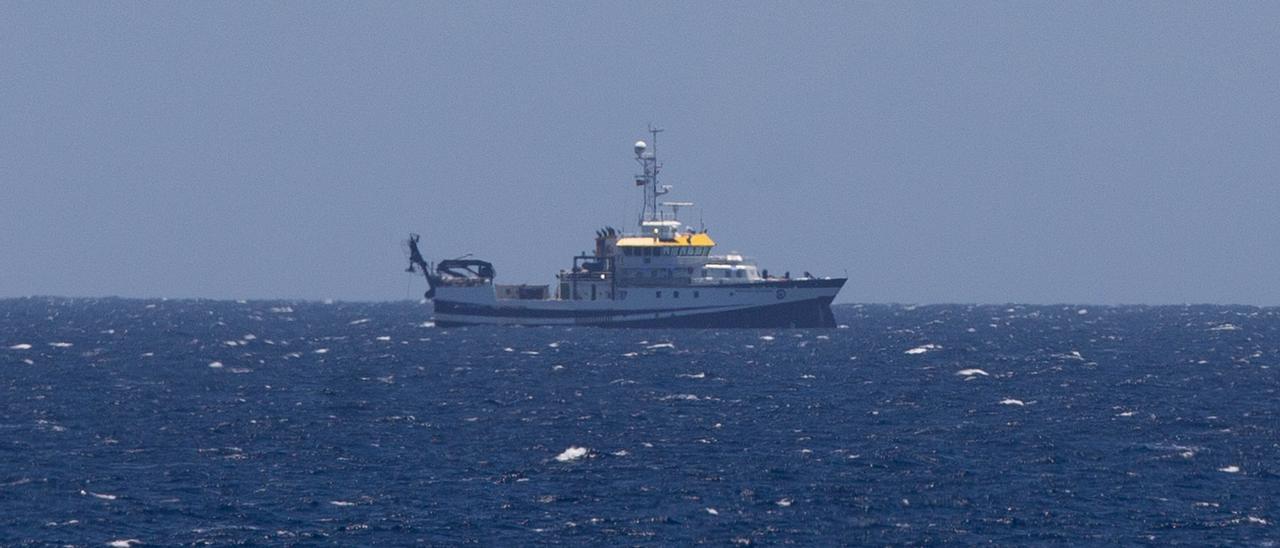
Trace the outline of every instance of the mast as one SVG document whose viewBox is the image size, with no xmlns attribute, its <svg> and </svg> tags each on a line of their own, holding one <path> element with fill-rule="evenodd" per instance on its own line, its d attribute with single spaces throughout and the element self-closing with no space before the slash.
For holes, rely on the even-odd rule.
<svg viewBox="0 0 1280 548">
<path fill-rule="evenodd" d="M 651 141 L 647 144 L 643 141 L 636 141 L 635 146 L 636 159 L 642 168 L 642 173 L 636 176 L 636 186 L 644 186 L 644 203 L 640 219 L 641 224 L 647 221 L 660 220 L 658 197 L 669 192 L 671 186 L 667 185 L 658 186 L 658 174 L 662 167 L 657 158 L 657 147 L 656 143 L 658 134 L 665 131 L 650 124 L 647 129 L 651 135 Z"/>
</svg>

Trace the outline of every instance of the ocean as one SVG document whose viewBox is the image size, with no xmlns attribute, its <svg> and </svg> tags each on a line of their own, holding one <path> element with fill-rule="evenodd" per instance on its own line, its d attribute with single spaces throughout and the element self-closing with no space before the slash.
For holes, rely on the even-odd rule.
<svg viewBox="0 0 1280 548">
<path fill-rule="evenodd" d="M 0 545 L 126 546 L 191 544 L 344 545 L 715 544 L 1275 545 L 1280 521 L 1280 309 L 1237 306 L 836 306 L 837 330 L 613 330 L 593 328 L 439 328 L 430 323 L 427 304 L 26 298 L 0 300 Z"/>
</svg>

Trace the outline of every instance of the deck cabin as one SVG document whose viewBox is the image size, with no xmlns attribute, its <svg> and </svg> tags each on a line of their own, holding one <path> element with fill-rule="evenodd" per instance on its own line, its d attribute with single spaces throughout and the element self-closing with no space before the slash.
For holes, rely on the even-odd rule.
<svg viewBox="0 0 1280 548">
<path fill-rule="evenodd" d="M 568 300 L 588 300 L 615 299 L 619 290 L 627 288 L 679 288 L 683 287 L 749 283 L 765 279 L 754 263 L 740 254 L 711 255 L 715 242 L 705 231 L 681 230 L 682 226 L 678 221 L 646 221 L 641 227 L 649 234 L 625 235 L 609 229 L 598 232 L 595 254 L 575 256 L 572 269 L 559 272 L 557 298 Z"/>
</svg>

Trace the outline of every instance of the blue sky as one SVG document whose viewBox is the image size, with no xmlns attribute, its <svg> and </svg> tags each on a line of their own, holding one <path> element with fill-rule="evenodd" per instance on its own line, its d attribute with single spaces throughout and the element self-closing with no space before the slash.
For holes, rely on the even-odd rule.
<svg viewBox="0 0 1280 548">
<path fill-rule="evenodd" d="M 402 241 L 410 230 L 423 233 L 425 253 L 436 258 L 472 253 L 495 262 L 501 281 L 545 283 L 606 224 L 631 228 L 640 205 L 630 147 L 651 121 L 668 129 L 659 142 L 673 199 L 691 200 L 723 251 L 743 251 L 771 270 L 850 276 L 841 302 L 1217 303 L 1280 304 L 1280 54 L 1280 3 L 853 3 L 174 3 L 6 2 L 0 13 L 0 296 L 35 295 L 386 300 L 421 295 L 424 283 L 403 273 Z"/>
</svg>

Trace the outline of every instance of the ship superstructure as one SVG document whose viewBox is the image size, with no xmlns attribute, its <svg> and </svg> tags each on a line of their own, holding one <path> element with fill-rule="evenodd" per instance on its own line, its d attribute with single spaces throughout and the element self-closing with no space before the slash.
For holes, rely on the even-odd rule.
<svg viewBox="0 0 1280 548">
<path fill-rule="evenodd" d="M 847 279 L 809 276 L 773 276 L 739 253 L 712 254 L 716 244 L 704 228 L 695 229 L 679 221 L 679 209 L 693 206 L 688 202 L 659 202 L 659 198 L 671 192 L 671 186 L 660 184 L 656 142 L 661 129 L 650 127 L 650 142 L 636 141 L 633 149 L 641 171 L 633 181 L 645 193 L 637 233 L 625 233 L 610 226 L 597 231 L 593 253 L 573 257 L 570 267 L 557 273 L 555 285 L 498 285 L 492 263 L 474 259 L 443 260 L 433 265 L 421 256 L 417 234 L 410 236 L 410 271 L 422 271 L 430 287 L 425 296 L 434 302 L 436 325 L 579 325 L 653 327 L 835 327 L 830 304 Z"/>
</svg>

